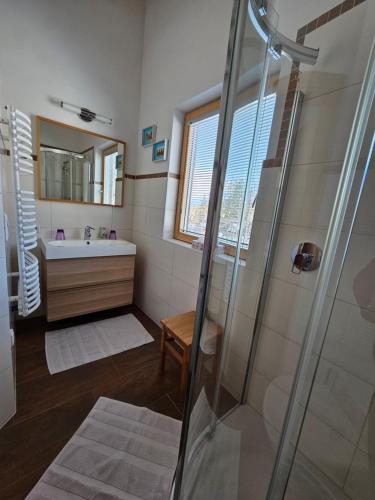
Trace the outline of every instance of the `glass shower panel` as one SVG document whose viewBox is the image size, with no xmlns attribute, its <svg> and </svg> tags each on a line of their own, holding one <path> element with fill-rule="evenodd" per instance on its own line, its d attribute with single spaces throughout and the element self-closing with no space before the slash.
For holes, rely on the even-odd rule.
<svg viewBox="0 0 375 500">
<path fill-rule="evenodd" d="M 269 45 L 259 35 L 250 21 L 247 2 L 240 0 L 236 26 L 232 26 L 232 34 L 236 28 L 235 47 L 232 60 L 229 53 L 231 74 L 228 89 L 223 93 L 221 116 L 216 157 L 225 171 L 223 177 L 216 180 L 221 187 L 219 197 L 210 200 L 210 207 L 221 214 L 217 225 L 213 227 L 213 251 L 211 256 L 207 288 L 204 294 L 200 293 L 204 305 L 203 318 L 201 325 L 194 383 L 191 387 L 191 411 L 185 452 L 177 473 L 177 488 L 181 488 L 180 498 L 190 498 L 206 500 L 217 498 L 232 500 L 243 497 L 239 485 L 249 474 L 246 457 L 242 456 L 241 433 L 234 422 L 229 427 L 219 422 L 240 404 L 243 385 L 245 381 L 254 317 L 268 245 L 268 239 L 263 228 L 262 246 L 253 251 L 252 237 L 260 225 L 255 216 L 258 204 L 263 165 L 270 151 L 276 150 L 277 143 L 272 143 L 272 135 L 279 134 L 282 127 L 282 113 L 288 97 L 288 78 L 292 65 L 287 59 L 274 60 L 269 53 Z M 229 191 L 231 196 L 234 188 L 241 211 L 233 209 L 229 218 L 226 198 Z M 267 192 L 274 198 L 265 204 L 271 212 L 277 193 L 279 170 Z M 267 17 L 273 26 L 277 26 L 277 13 L 268 5 Z M 238 169 L 245 173 L 241 183 L 234 185 L 233 178 L 238 178 Z M 231 246 L 222 235 L 227 235 L 230 218 Z M 245 123 L 240 118 L 244 111 L 248 112 L 249 121 Z M 215 171 L 212 186 L 215 190 Z M 217 467 L 210 467 L 218 459 Z M 252 478 L 257 483 L 256 472 Z M 219 169 L 216 161 L 216 176 Z M 221 249 L 226 246 L 226 255 Z M 180 492 L 175 490 L 176 499 Z"/>
<path fill-rule="evenodd" d="M 326 261 L 325 249 L 329 247 L 336 195 L 354 120 L 361 87 L 374 33 L 373 19 L 375 4 L 367 2 L 346 2 L 326 13 L 318 3 L 312 21 L 293 29 L 298 43 L 320 48 L 317 64 L 312 66 L 284 58 L 275 61 L 247 15 L 247 2 L 239 2 L 239 12 L 234 39 L 234 46 L 230 46 L 229 84 L 223 97 L 216 166 L 218 172 L 223 166 L 225 175 L 213 182 L 204 261 L 197 311 L 197 320 L 191 370 L 193 376 L 183 430 L 181 454 L 176 478 L 174 499 L 282 499 L 285 491 L 276 481 L 280 471 L 288 478 L 293 462 L 280 459 L 290 418 L 289 409 L 295 400 L 293 392 L 315 298 L 314 291 L 319 281 L 319 264 Z M 230 182 L 230 159 L 235 145 L 234 136 L 236 112 L 242 105 L 257 99 L 257 114 L 251 148 L 247 182 L 242 185 L 238 195 L 244 208 L 237 220 L 237 243 L 232 250 L 233 259 L 220 254 L 220 217 L 223 213 L 223 198 Z M 345 455 L 347 448 L 333 448 L 319 455 L 326 496 L 317 497 L 310 474 L 293 472 L 293 489 L 306 495 L 290 499 L 341 498 L 337 474 L 337 456 Z M 256 170 L 254 160 L 260 150 L 259 132 L 266 122 L 263 102 L 275 94 L 271 131 L 260 173 Z M 299 454 L 313 466 L 319 441 L 312 436 L 310 455 Z M 327 321 L 334 299 L 332 286 L 320 319 Z M 324 428 L 325 420 L 311 411 L 312 417 L 304 423 Z M 340 265 L 326 271 L 333 283 L 338 280 Z M 273 26 L 277 17 L 267 1 L 267 12 Z M 311 354 L 311 362 L 319 360 L 319 351 Z M 336 418 L 329 407 L 324 418 Z M 288 13 L 283 13 L 283 27 L 287 26 Z M 304 101 L 299 117 L 296 104 Z M 295 13 L 301 3 L 296 0 Z M 298 442 L 297 432 L 292 446 Z M 328 437 L 322 433 L 321 443 Z M 215 192 L 215 183 L 221 187 Z"/>
<path fill-rule="evenodd" d="M 374 213 L 375 183 L 375 106 L 373 105 L 363 145 L 357 167 L 350 199 L 341 236 L 341 245 L 336 257 L 335 265 L 340 269 L 339 283 L 331 283 L 326 299 L 330 307 L 329 318 L 324 334 L 324 341 L 316 370 L 285 498 L 289 500 L 309 500 L 313 498 L 329 498 L 329 491 L 338 499 L 365 500 L 375 498 L 375 448 L 374 444 L 375 412 L 374 394 L 375 390 L 375 222 Z M 301 489 L 301 476 L 310 483 L 310 491 Z"/>
</svg>

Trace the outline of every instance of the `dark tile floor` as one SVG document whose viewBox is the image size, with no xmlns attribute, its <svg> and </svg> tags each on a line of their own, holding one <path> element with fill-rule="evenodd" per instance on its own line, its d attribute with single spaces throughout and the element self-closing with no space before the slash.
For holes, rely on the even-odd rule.
<svg viewBox="0 0 375 500">
<path fill-rule="evenodd" d="M 79 426 L 100 395 L 138 405 L 143 406 L 178 419 L 182 417 L 183 401 L 178 389 L 180 373 L 178 365 L 167 356 L 165 375 L 159 376 L 160 328 L 134 305 L 129 307 L 47 325 L 41 318 L 29 319 L 18 324 L 16 329 L 17 405 L 17 414 L 0 432 L 0 500 L 20 500 L 24 498 L 48 466 Z M 94 321 L 118 314 L 134 313 L 156 341 L 135 349 L 66 371 L 51 376 L 48 371 L 45 358 L 44 343 L 44 332 L 48 329 L 55 329 L 89 321 Z"/>
</svg>

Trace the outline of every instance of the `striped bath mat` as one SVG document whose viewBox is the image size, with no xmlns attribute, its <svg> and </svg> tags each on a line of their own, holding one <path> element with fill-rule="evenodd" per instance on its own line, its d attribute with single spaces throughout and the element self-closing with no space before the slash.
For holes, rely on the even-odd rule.
<svg viewBox="0 0 375 500">
<path fill-rule="evenodd" d="M 51 374 L 57 373 L 63 371 L 146 344 L 153 341 L 153 337 L 149 334 L 133 314 L 128 314 L 104 320 L 53 331 L 46 332 L 45 337 L 45 348 L 48 367 Z"/>
</svg>

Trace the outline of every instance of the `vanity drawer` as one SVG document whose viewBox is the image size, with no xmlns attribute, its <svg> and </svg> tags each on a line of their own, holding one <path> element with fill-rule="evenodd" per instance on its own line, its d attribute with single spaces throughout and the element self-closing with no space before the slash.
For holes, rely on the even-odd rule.
<svg viewBox="0 0 375 500">
<path fill-rule="evenodd" d="M 133 281 L 122 281 L 124 282 L 111 283 L 99 285 L 75 288 L 50 292 L 47 293 L 47 321 L 53 321 L 79 315 L 121 306 L 131 304 L 133 300 Z"/>
<path fill-rule="evenodd" d="M 86 286 L 115 282 L 132 280 L 134 276 L 134 270 L 135 256 L 110 256 L 108 257 L 98 257 L 67 259 L 51 260 L 45 260 L 46 270 L 46 285 L 47 291 L 53 291 L 69 289 Z"/>
</svg>

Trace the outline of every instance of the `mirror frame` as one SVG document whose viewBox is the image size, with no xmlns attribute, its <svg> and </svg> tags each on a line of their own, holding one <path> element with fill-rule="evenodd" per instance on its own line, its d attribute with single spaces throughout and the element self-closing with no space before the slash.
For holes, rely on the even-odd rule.
<svg viewBox="0 0 375 500">
<path fill-rule="evenodd" d="M 124 206 L 124 201 L 125 191 L 124 187 L 126 175 L 125 173 L 127 154 L 127 144 L 125 141 L 101 134 L 84 129 L 71 125 L 48 118 L 40 115 L 35 115 L 36 125 L 36 159 L 37 165 L 35 178 L 37 199 L 41 201 L 45 201 L 63 203 L 79 204 L 86 205 L 103 206 L 115 208 L 120 208 Z M 123 144 L 124 148 L 124 153 L 122 179 L 121 204 L 112 205 L 110 204 L 69 200 L 54 198 L 41 197 L 41 177 L 40 154 L 40 135 L 41 122 L 46 122 L 55 125 L 63 127 L 97 137 L 117 142 Z"/>
</svg>

